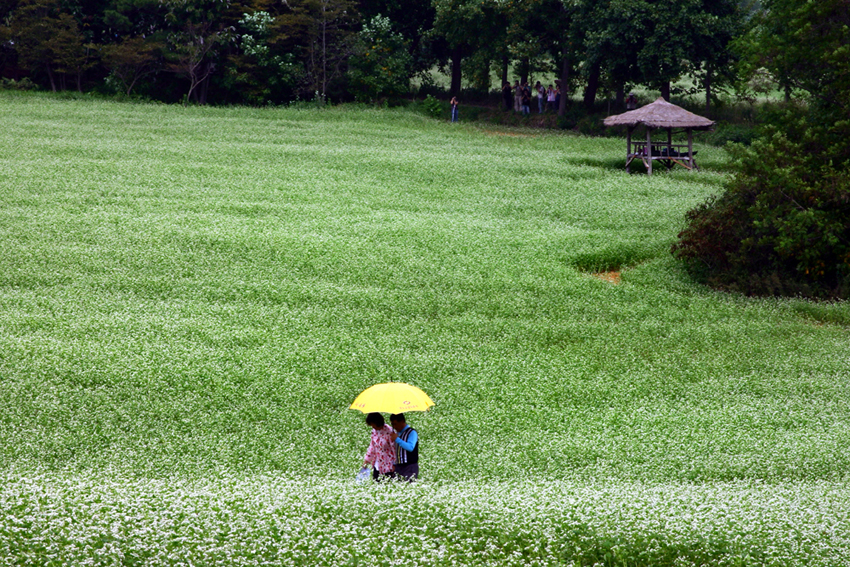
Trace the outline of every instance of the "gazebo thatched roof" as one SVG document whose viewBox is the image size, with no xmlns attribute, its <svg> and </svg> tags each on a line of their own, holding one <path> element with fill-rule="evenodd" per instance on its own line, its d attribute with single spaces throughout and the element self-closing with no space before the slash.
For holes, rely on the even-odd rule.
<svg viewBox="0 0 850 567">
<path fill-rule="evenodd" d="M 690 112 L 666 101 L 662 97 L 657 100 L 638 109 L 621 114 L 608 117 L 604 121 L 604 126 L 628 126 L 633 127 L 641 124 L 650 128 L 688 128 L 698 130 L 706 130 L 712 128 L 715 122 Z"/>
</svg>

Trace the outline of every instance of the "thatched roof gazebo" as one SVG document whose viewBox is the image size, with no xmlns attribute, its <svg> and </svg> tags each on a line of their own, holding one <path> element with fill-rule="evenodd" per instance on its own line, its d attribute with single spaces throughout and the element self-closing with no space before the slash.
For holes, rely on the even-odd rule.
<svg viewBox="0 0 850 567">
<path fill-rule="evenodd" d="M 604 121 L 605 126 L 627 126 L 627 156 L 626 169 L 628 173 L 631 162 L 635 159 L 641 159 L 647 168 L 647 172 L 651 175 L 653 160 L 659 160 L 669 169 L 678 164 L 690 170 L 697 169 L 692 146 L 692 130 L 708 130 L 714 127 L 715 122 L 692 113 L 661 98 L 654 102 L 632 111 L 608 117 Z M 688 133 L 688 144 L 672 144 L 673 129 L 679 128 Z M 632 142 L 631 138 L 633 130 L 641 124 L 646 128 L 646 142 Z M 667 142 L 652 142 L 652 132 L 657 129 L 667 129 Z"/>
</svg>

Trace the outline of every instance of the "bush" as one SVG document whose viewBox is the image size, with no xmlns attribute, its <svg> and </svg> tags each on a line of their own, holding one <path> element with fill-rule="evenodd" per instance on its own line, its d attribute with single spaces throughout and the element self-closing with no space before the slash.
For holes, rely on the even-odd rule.
<svg viewBox="0 0 850 567">
<path fill-rule="evenodd" d="M 575 129 L 580 120 L 586 116 L 586 112 L 583 106 L 577 103 L 572 103 L 568 100 L 564 115 L 557 118 L 557 126 L 561 129 Z"/>
<path fill-rule="evenodd" d="M 588 136 L 600 136 L 605 134 L 606 130 L 601 117 L 597 115 L 589 115 L 581 118 L 577 123 L 575 128 L 582 134 Z"/>
<path fill-rule="evenodd" d="M 37 85 L 31 81 L 27 76 L 17 81 L 13 79 L 5 78 L 0 79 L 0 89 L 13 90 L 20 90 L 24 91 L 37 89 Z"/>
<path fill-rule="evenodd" d="M 679 241 L 672 246 L 672 253 L 684 262 L 693 275 L 709 284 L 754 295 L 797 295 L 826 298 L 850 298 L 850 170 L 833 168 L 814 159 L 805 160 L 806 134 L 800 133 L 803 143 L 792 142 L 787 135 L 775 134 L 769 139 L 756 141 L 750 150 L 741 146 L 733 147 L 737 172 L 723 196 L 711 198 L 687 214 L 688 225 L 679 235 Z M 817 130 L 808 130 L 811 137 Z"/>
<path fill-rule="evenodd" d="M 750 146 L 758 136 L 756 128 L 752 126 L 744 124 L 730 124 L 726 122 L 719 123 L 714 131 L 705 133 L 700 136 L 700 141 L 716 146 L 723 146 L 730 142 Z"/>
<path fill-rule="evenodd" d="M 440 118 L 443 113 L 442 105 L 438 100 L 429 94 L 423 101 L 423 105 L 428 116 L 435 118 Z"/>
<path fill-rule="evenodd" d="M 847 40 L 850 5 L 846 0 L 823 0 L 819 2 L 796 2 L 789 0 L 768 0 L 758 22 L 742 40 L 741 47 L 749 64 L 765 65 L 770 73 L 788 81 L 787 85 L 805 93 L 805 104 L 773 107 L 764 138 L 757 139 L 749 149 L 737 145 L 736 173 L 723 195 L 689 212 L 689 224 L 672 250 L 690 269 L 711 283 L 755 294 L 850 298 L 850 145 L 846 144 L 850 136 L 850 83 L 847 72 Z"/>
</svg>

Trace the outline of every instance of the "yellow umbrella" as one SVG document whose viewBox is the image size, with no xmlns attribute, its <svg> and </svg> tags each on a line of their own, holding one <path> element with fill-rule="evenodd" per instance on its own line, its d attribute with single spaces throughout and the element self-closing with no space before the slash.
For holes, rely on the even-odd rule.
<svg viewBox="0 0 850 567">
<path fill-rule="evenodd" d="M 413 411 L 425 411 L 434 404 L 427 394 L 417 387 L 404 383 L 385 383 L 372 386 L 359 394 L 349 408 L 359 410 L 364 413 L 379 412 L 386 412 L 395 414 Z"/>
</svg>

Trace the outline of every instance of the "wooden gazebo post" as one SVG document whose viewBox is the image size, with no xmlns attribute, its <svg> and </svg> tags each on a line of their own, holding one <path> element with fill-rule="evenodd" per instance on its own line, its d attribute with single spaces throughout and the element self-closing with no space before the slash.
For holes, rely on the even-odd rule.
<svg viewBox="0 0 850 567">
<path fill-rule="evenodd" d="M 652 175 L 652 152 L 651 137 L 652 129 L 647 126 L 646 129 L 647 134 L 646 143 L 646 148 L 645 152 L 647 156 L 648 162 L 647 171 L 648 175 Z"/>
<path fill-rule="evenodd" d="M 690 168 L 689 171 L 693 171 L 696 167 L 693 156 L 692 141 L 692 128 L 687 128 L 688 144 L 688 156 Z"/>
</svg>

